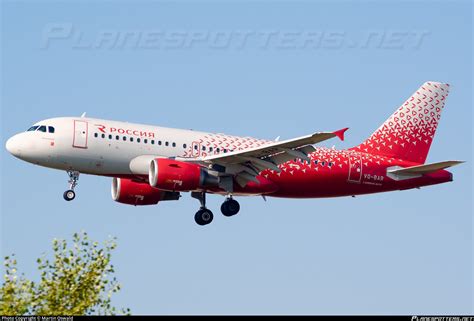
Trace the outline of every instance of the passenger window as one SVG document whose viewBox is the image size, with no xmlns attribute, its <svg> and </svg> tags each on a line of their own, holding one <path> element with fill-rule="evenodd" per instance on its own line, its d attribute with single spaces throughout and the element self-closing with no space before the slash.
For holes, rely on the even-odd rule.
<svg viewBox="0 0 474 321">
<path fill-rule="evenodd" d="M 27 131 L 36 131 L 37 130 L 39 126 L 34 126 L 30 127 Z"/>
<path fill-rule="evenodd" d="M 105 138 L 105 134 L 102 134 L 101 137 L 104 138 Z"/>
<path fill-rule="evenodd" d="M 213 147 L 210 147 L 209 150 L 209 152 L 212 152 L 213 151 Z"/>
<path fill-rule="evenodd" d="M 169 142 L 165 142 L 165 146 L 169 146 Z"/>
<path fill-rule="evenodd" d="M 198 150 L 198 145 L 194 145 L 194 149 L 197 150 Z"/>
<path fill-rule="evenodd" d="M 187 145 L 185 144 L 183 144 L 183 148 L 186 149 L 187 147 Z"/>
<path fill-rule="evenodd" d="M 225 152 L 223 153 L 227 153 L 227 149 L 222 150 Z"/>
<path fill-rule="evenodd" d="M 144 143 L 147 144 L 148 142 L 148 140 L 146 139 L 144 139 Z"/>
<path fill-rule="evenodd" d="M 314 163 L 316 165 L 318 165 L 318 160 L 315 160 Z"/>
<path fill-rule="evenodd" d="M 141 139 L 139 138 L 137 138 L 137 143 L 140 143 L 141 141 Z"/>
<path fill-rule="evenodd" d="M 176 147 L 176 143 L 174 141 L 172 144 L 172 147 Z"/>
<path fill-rule="evenodd" d="M 206 151 L 206 147 L 204 146 L 202 146 L 202 151 Z"/>
<path fill-rule="evenodd" d="M 331 162 L 329 162 L 328 166 L 331 167 L 333 166 L 333 163 Z"/>
<path fill-rule="evenodd" d="M 48 126 L 48 132 L 51 133 L 55 133 L 55 128 L 51 126 Z"/>
<path fill-rule="evenodd" d="M 40 131 L 46 133 L 46 126 L 40 126 L 38 129 L 38 131 Z"/>
<path fill-rule="evenodd" d="M 95 133 L 94 136 L 96 138 L 98 138 L 98 133 Z"/>
<path fill-rule="evenodd" d="M 123 136 L 123 141 L 126 141 L 127 139 L 127 137 L 125 136 Z"/>
<path fill-rule="evenodd" d="M 154 145 L 155 143 L 155 141 L 153 140 L 151 140 L 151 144 Z"/>
<path fill-rule="evenodd" d="M 162 145 L 162 141 L 158 141 L 158 145 L 162 146 L 160 145 Z"/>
<path fill-rule="evenodd" d="M 133 142 L 134 141 L 133 137 L 130 137 L 130 142 Z"/>
<path fill-rule="evenodd" d="M 108 138 L 111 139 L 112 139 L 112 135 L 109 135 Z"/>
<path fill-rule="evenodd" d="M 216 149 L 217 153 L 220 153 L 220 148 L 218 148 Z"/>
<path fill-rule="evenodd" d="M 320 163 L 322 164 L 320 165 L 325 166 L 326 162 L 324 161 Z"/>
</svg>

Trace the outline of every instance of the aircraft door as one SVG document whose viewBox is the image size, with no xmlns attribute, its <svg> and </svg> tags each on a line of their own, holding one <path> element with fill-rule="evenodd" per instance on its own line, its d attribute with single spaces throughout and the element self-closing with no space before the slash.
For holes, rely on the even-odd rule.
<svg viewBox="0 0 474 321">
<path fill-rule="evenodd" d="M 78 120 L 74 120 L 73 147 L 78 148 L 82 148 L 86 149 L 87 148 L 88 136 L 88 123 L 85 121 Z"/>
<path fill-rule="evenodd" d="M 357 183 L 361 183 L 362 173 L 362 156 L 360 153 L 354 152 L 349 155 L 349 174 L 348 181 L 350 182 Z"/>
</svg>

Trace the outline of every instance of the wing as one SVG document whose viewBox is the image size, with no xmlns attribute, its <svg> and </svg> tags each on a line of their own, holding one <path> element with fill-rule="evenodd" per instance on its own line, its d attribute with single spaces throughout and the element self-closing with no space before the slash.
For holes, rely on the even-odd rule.
<svg viewBox="0 0 474 321">
<path fill-rule="evenodd" d="M 268 169 L 274 170 L 280 172 L 278 165 L 297 158 L 305 160 L 309 160 L 308 154 L 312 153 L 316 149 L 311 145 L 316 144 L 334 137 L 338 137 L 344 141 L 344 134 L 348 127 L 334 132 L 322 132 L 283 141 L 269 143 L 258 147 L 222 154 L 192 159 L 193 162 L 205 163 L 218 172 L 225 174 L 232 175 L 238 184 L 243 187 L 250 181 L 258 182 L 257 177 L 261 171 Z M 184 161 L 191 161 L 188 158 Z M 227 185 L 232 184 L 229 181 Z M 228 185 L 227 188 L 232 188 Z"/>
</svg>

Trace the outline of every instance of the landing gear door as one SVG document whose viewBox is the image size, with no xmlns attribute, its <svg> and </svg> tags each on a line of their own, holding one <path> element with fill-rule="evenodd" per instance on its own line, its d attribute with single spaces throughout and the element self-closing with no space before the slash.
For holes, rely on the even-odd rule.
<svg viewBox="0 0 474 321">
<path fill-rule="evenodd" d="M 354 183 L 361 183 L 362 173 L 362 155 L 359 153 L 351 153 L 349 156 L 349 174 L 348 181 Z"/>
<path fill-rule="evenodd" d="M 74 120 L 73 145 L 73 147 L 86 149 L 87 148 L 88 136 L 88 123 L 85 121 L 78 120 Z"/>
</svg>

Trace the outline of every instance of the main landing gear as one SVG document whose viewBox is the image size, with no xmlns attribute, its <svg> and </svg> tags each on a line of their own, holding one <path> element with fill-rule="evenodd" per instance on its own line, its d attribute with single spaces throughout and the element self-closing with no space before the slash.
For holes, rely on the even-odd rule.
<svg viewBox="0 0 474 321">
<path fill-rule="evenodd" d="M 74 191 L 75 188 L 78 184 L 79 177 L 80 173 L 76 171 L 68 170 L 67 173 L 69 177 L 69 181 L 67 182 L 71 185 L 70 186 L 69 190 L 65 191 L 63 195 L 64 199 L 67 201 L 71 201 L 75 199 L 76 195 Z"/>
<path fill-rule="evenodd" d="M 230 196 L 224 201 L 224 202 L 221 206 L 221 211 L 223 215 L 229 217 L 235 215 L 240 211 L 240 207 L 239 203 Z"/>
<path fill-rule="evenodd" d="M 201 205 L 200 209 L 198 211 L 195 215 L 195 220 L 197 224 L 203 226 L 211 223 L 213 219 L 213 212 L 206 208 L 206 193 L 204 192 L 192 192 L 191 195 L 194 198 L 199 200 Z"/>
<path fill-rule="evenodd" d="M 206 206 L 206 192 L 192 192 L 191 195 L 194 198 L 200 201 L 201 207 L 195 215 L 195 220 L 197 224 L 203 226 L 211 223 L 214 216 L 212 212 Z M 228 217 L 235 215 L 239 212 L 240 206 L 238 202 L 231 197 L 233 196 L 228 196 L 222 205 L 221 210 L 222 214 Z"/>
</svg>

